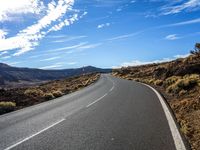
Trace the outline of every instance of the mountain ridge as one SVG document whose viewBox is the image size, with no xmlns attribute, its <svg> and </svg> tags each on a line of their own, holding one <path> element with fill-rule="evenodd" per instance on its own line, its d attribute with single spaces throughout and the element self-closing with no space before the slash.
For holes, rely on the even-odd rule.
<svg viewBox="0 0 200 150">
<path fill-rule="evenodd" d="M 46 70 L 34 68 L 22 68 L 11 66 L 7 64 L 3 63 L 0 63 L 0 87 L 2 88 L 9 87 L 7 88 L 26 86 L 36 84 L 48 81 L 62 79 L 74 76 L 77 76 L 85 74 L 94 73 L 107 73 L 111 72 L 111 69 L 104 69 L 91 66 L 89 66 L 78 68 L 65 69 L 57 70 Z"/>
</svg>

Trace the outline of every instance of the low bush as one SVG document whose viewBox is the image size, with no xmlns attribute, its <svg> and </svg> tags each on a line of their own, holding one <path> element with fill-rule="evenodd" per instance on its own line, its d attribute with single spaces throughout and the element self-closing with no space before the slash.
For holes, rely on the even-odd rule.
<svg viewBox="0 0 200 150">
<path fill-rule="evenodd" d="M 1 103 L 0 101 L 0 114 L 6 113 L 14 110 L 16 106 L 16 103 L 14 102 L 6 102 L 2 101 Z"/>
<path fill-rule="evenodd" d="M 168 78 L 164 81 L 164 84 L 163 82 L 164 87 L 167 87 L 173 84 L 182 77 L 178 76 L 172 76 Z"/>
<path fill-rule="evenodd" d="M 64 95 L 61 91 L 57 90 L 58 91 L 53 91 L 52 93 L 55 98 L 60 97 Z"/>
<path fill-rule="evenodd" d="M 54 95 L 51 93 L 46 93 L 42 96 L 47 100 L 50 100 L 54 98 Z"/>
<path fill-rule="evenodd" d="M 38 97 L 38 96 L 42 97 L 44 94 L 42 90 L 38 89 L 29 89 L 25 90 L 24 94 L 32 97 Z"/>
<path fill-rule="evenodd" d="M 154 84 L 158 86 L 161 86 L 163 83 L 163 81 L 158 79 L 159 80 L 154 81 Z"/>
<path fill-rule="evenodd" d="M 185 91 L 187 91 L 191 89 L 197 85 L 199 84 L 200 79 L 199 75 L 195 74 L 190 74 L 192 75 L 188 75 L 181 77 L 174 77 L 166 80 L 165 85 L 166 87 L 167 85 L 167 92 L 169 93 L 173 93 L 177 94 L 179 93 L 180 95 L 183 94 L 183 92 L 181 93 L 178 92 L 183 91 L 184 91 L 185 94 Z"/>
</svg>

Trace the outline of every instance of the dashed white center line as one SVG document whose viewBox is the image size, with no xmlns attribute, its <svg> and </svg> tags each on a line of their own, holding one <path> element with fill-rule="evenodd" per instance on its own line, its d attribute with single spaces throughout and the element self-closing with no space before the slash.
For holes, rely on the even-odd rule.
<svg viewBox="0 0 200 150">
<path fill-rule="evenodd" d="M 115 88 L 114 84 L 115 85 L 113 81 L 109 79 L 113 84 L 112 88 L 110 89 L 108 93 L 107 93 L 93 102 L 86 106 L 87 108 L 96 103 L 102 99 L 106 96 L 107 96 L 109 92 L 113 91 L 114 87 Z"/>
<path fill-rule="evenodd" d="M 110 92 L 114 89 L 114 85 L 109 91 Z"/>
<path fill-rule="evenodd" d="M 27 141 L 32 138 L 38 135 L 47 130 L 60 123 L 64 121 L 66 119 L 61 119 L 61 120 L 55 123 L 40 131 L 22 140 L 18 142 L 17 143 L 10 146 L 3 150 L 10 150 L 15 147 L 21 144 L 26 141 Z"/>
<path fill-rule="evenodd" d="M 89 107 L 102 99 L 106 96 L 107 96 L 108 93 L 105 94 L 101 97 L 96 100 L 88 105 L 86 106 Z"/>
</svg>

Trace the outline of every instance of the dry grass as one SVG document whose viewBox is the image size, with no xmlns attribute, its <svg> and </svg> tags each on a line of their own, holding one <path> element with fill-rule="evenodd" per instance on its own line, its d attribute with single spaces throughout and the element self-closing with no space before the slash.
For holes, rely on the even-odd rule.
<svg viewBox="0 0 200 150">
<path fill-rule="evenodd" d="M 60 97 L 64 95 L 65 94 L 60 91 L 58 89 L 57 91 L 53 91 L 52 93 L 55 98 Z"/>
<path fill-rule="evenodd" d="M 197 86 L 200 81 L 200 79 L 199 75 L 195 74 L 191 74 L 193 75 L 186 75 L 182 77 L 178 77 L 174 76 L 170 77 L 170 79 L 165 81 L 168 83 L 165 83 L 165 87 L 166 87 L 168 93 L 173 93 L 177 94 L 182 95 L 188 91 L 192 89 L 196 86 Z"/>
<path fill-rule="evenodd" d="M 6 102 L 2 101 L 1 103 L 0 101 L 0 107 L 16 107 L 16 103 L 12 102 Z"/>
<path fill-rule="evenodd" d="M 16 106 L 16 103 L 14 102 L 5 101 L 1 101 L 0 104 L 0 113 L 6 113 L 14 110 Z"/>
</svg>

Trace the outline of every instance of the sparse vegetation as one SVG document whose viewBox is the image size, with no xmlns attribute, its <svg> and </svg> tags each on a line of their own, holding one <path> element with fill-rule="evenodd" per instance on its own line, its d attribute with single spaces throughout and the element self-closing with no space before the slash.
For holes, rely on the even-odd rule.
<svg viewBox="0 0 200 150">
<path fill-rule="evenodd" d="M 58 90 L 57 91 L 53 91 L 53 93 L 52 93 L 54 97 L 57 97 L 55 98 L 63 96 L 65 94 Z"/>
<path fill-rule="evenodd" d="M 122 78 L 130 80 L 134 80 L 139 82 L 143 82 L 151 85 L 158 89 L 165 97 L 170 105 L 176 116 L 177 120 L 181 127 L 181 130 L 185 135 L 191 145 L 192 150 L 200 150 L 200 43 L 197 43 L 194 50 L 191 51 L 191 55 L 186 58 L 182 58 L 169 62 L 162 63 L 158 64 L 153 64 L 131 67 L 125 67 L 118 69 L 113 70 L 113 75 Z"/>
<path fill-rule="evenodd" d="M 64 79 L 60 80 L 57 80 L 42 84 L 38 86 L 28 87 L 24 88 L 8 89 L 0 89 L 0 114 L 2 114 L 15 110 L 40 103 L 46 101 L 54 99 L 75 91 L 79 90 L 95 82 L 100 76 L 100 74 L 85 74 L 87 75 L 78 76 Z"/>
<path fill-rule="evenodd" d="M 16 103 L 15 102 L 7 101 L 1 101 L 0 104 L 0 113 L 6 113 L 14 110 L 16 106 Z"/>
<path fill-rule="evenodd" d="M 55 98 L 53 94 L 51 93 L 46 93 L 42 96 L 47 100 L 50 100 L 54 98 Z"/>
<path fill-rule="evenodd" d="M 163 83 L 163 81 L 158 79 L 159 80 L 157 80 L 153 83 L 158 86 L 161 86 Z"/>
<path fill-rule="evenodd" d="M 198 85 L 198 84 L 200 81 L 199 75 L 195 74 L 191 74 L 193 75 L 186 75 L 182 77 L 171 77 L 170 80 L 167 81 L 167 84 L 164 84 L 169 86 L 164 86 L 167 88 L 167 92 L 171 93 L 180 94 L 180 91 L 183 95 L 183 91 L 188 91 L 192 89 L 197 85 Z M 171 80 L 172 79 L 174 80 Z"/>
<path fill-rule="evenodd" d="M 25 90 L 24 94 L 28 96 L 34 97 L 43 96 L 44 94 L 42 90 L 34 88 L 30 88 L 26 90 Z"/>
</svg>

